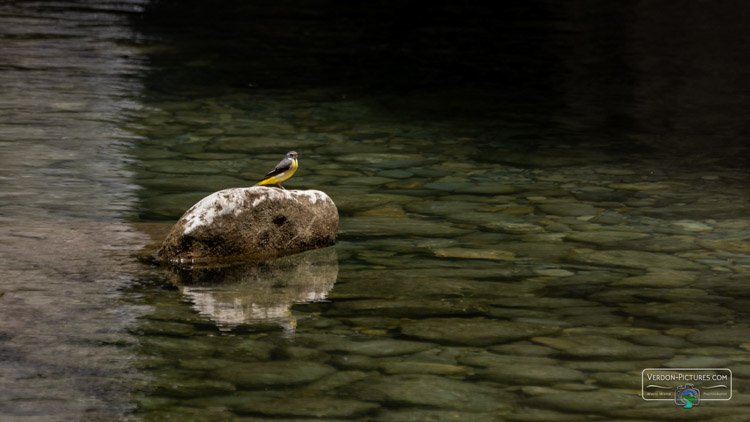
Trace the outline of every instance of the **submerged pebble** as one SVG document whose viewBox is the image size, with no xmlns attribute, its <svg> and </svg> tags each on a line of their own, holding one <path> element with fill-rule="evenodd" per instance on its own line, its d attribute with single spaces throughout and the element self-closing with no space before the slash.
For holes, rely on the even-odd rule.
<svg viewBox="0 0 750 422">
<path fill-rule="evenodd" d="M 474 412 L 491 412 L 510 408 L 510 401 L 498 390 L 491 387 L 435 375 L 406 375 L 378 376 L 367 378 L 351 386 L 349 390 L 351 394 L 362 400 L 379 402 L 389 406 L 426 406 L 436 408 L 459 410 Z"/>
<path fill-rule="evenodd" d="M 315 362 L 301 361 L 273 361 L 269 362 L 237 363 L 231 366 L 216 370 L 212 374 L 215 378 L 228 381 L 243 388 L 253 389 L 285 386 L 298 384 L 309 383 L 333 372 L 335 368 Z"/>
<path fill-rule="evenodd" d="M 702 265 L 689 260 L 666 254 L 627 250 L 608 250 L 604 251 L 580 250 L 569 255 L 568 259 L 574 262 L 585 264 L 615 267 L 627 267 L 647 270 L 660 269 L 676 270 L 685 269 L 701 269 L 706 267 Z"/>
<path fill-rule="evenodd" d="M 402 333 L 406 335 L 435 341 L 478 346 L 483 346 L 549 334 L 559 331 L 554 327 L 524 323 L 514 323 L 509 321 L 480 319 L 435 318 L 406 322 L 402 326 Z"/>
</svg>

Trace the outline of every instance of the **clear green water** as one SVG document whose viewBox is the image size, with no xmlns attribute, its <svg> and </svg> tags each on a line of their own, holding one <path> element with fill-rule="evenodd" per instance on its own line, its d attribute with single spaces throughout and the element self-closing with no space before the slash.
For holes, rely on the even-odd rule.
<svg viewBox="0 0 750 422">
<path fill-rule="evenodd" d="M 747 65 L 723 40 L 747 46 L 745 28 L 719 8 L 725 26 L 700 26 L 700 13 L 680 15 L 703 35 L 675 49 L 668 37 L 653 45 L 654 32 L 680 33 L 681 23 L 634 19 L 640 11 L 609 10 L 623 15 L 624 39 L 594 36 L 620 34 L 572 6 L 563 9 L 544 4 L 489 21 L 509 28 L 478 48 L 472 40 L 487 33 L 458 31 L 469 17 L 458 13 L 453 26 L 434 16 L 421 23 L 360 18 L 356 7 L 237 10 L 244 19 L 209 13 L 192 22 L 164 4 L 128 3 L 22 3 L 0 7 L 0 109 L 5 117 L 0 125 L 0 420 L 510 420 L 519 421 L 606 420 L 741 419 L 748 413 L 750 240 L 748 148 L 740 139 L 747 134 Z M 240 266 L 195 274 L 175 273 L 153 265 L 148 258 L 173 222 L 199 198 L 222 188 L 252 185 L 290 149 L 300 152 L 300 168 L 286 188 L 324 190 L 338 206 L 341 222 L 338 245 L 260 266 Z M 668 403 L 641 400 L 641 370 L 652 367 L 728 367 L 734 372 L 732 401 L 705 403 L 689 411 Z M 488 44 L 504 51 L 503 58 L 489 56 Z M 606 58 L 605 51 L 628 51 L 619 59 Z M 448 45 L 433 42 L 452 33 Z"/>
</svg>

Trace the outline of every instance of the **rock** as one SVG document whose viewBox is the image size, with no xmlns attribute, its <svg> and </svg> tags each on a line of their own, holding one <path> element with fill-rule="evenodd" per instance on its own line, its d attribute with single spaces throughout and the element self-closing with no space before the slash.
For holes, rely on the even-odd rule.
<svg viewBox="0 0 750 422">
<path fill-rule="evenodd" d="M 636 191 L 656 191 L 669 189 L 671 186 L 665 183 L 649 182 L 638 182 L 634 183 L 612 184 L 608 187 L 616 189 Z"/>
<path fill-rule="evenodd" d="M 165 240 L 158 254 L 163 261 L 175 263 L 200 263 L 236 259 L 264 259 L 332 245 L 335 241 L 338 225 L 338 212 L 334 203 L 325 193 L 313 190 L 295 191 L 264 187 L 226 189 L 205 197 L 186 212 L 175 225 Z"/>
<path fill-rule="evenodd" d="M 356 381 L 358 381 L 369 376 L 366 372 L 354 370 L 356 371 L 337 371 L 314 382 L 306 386 L 305 385 L 305 390 L 312 390 L 324 392 L 328 392 L 336 389 Z"/>
<path fill-rule="evenodd" d="M 612 283 L 613 286 L 651 287 L 653 288 L 660 287 L 681 287 L 690 284 L 700 275 L 696 272 L 686 271 L 658 271 L 639 276 L 629 277 Z"/>
<path fill-rule="evenodd" d="M 721 239 L 717 240 L 705 240 L 698 243 L 703 247 L 714 250 L 730 252 L 730 253 L 750 255 L 750 242 L 748 241 L 725 239 Z"/>
<path fill-rule="evenodd" d="M 666 362 L 664 362 L 662 366 L 666 368 L 725 368 L 733 362 L 731 358 L 725 357 L 701 356 L 677 356 Z"/>
<path fill-rule="evenodd" d="M 393 182 L 397 179 L 375 176 L 356 176 L 354 177 L 349 177 L 340 179 L 340 184 L 351 186 L 372 186 L 383 185 L 387 183 Z"/>
<path fill-rule="evenodd" d="M 616 225 L 625 223 L 626 217 L 619 213 L 613 212 L 602 212 L 589 221 L 592 223 L 607 225 Z"/>
<path fill-rule="evenodd" d="M 431 201 L 420 201 L 407 204 L 406 209 L 411 212 L 441 216 L 448 214 L 461 214 L 476 211 L 479 204 L 463 201 L 433 200 Z"/>
<path fill-rule="evenodd" d="M 718 198 L 705 198 L 701 202 L 682 205 L 671 203 L 667 206 L 656 208 L 647 208 L 640 210 L 646 215 L 663 219 L 676 218 L 701 219 L 712 219 L 743 218 L 747 216 L 750 209 L 748 205 L 736 200 L 720 197 Z M 727 206 L 728 202 L 733 205 Z"/>
<path fill-rule="evenodd" d="M 558 310 L 571 307 L 576 307 L 595 306 L 596 302 L 588 301 L 583 299 L 569 298 L 546 297 L 526 296 L 524 297 L 512 297 L 492 299 L 488 302 L 493 305 L 511 308 L 542 309 L 556 309 Z"/>
<path fill-rule="evenodd" d="M 407 235 L 422 236 L 454 236 L 469 233 L 469 230 L 462 229 L 455 227 L 448 223 L 414 218 L 396 218 L 376 216 L 359 216 L 346 219 L 341 230 L 352 236 L 403 236 Z"/>
<path fill-rule="evenodd" d="M 140 335 L 163 335 L 170 336 L 189 337 L 193 335 L 195 331 L 193 325 L 180 322 L 158 321 L 149 321 L 133 329 Z"/>
<path fill-rule="evenodd" d="M 271 353 L 275 347 L 271 344 L 256 340 L 247 339 L 240 342 L 228 355 L 228 357 L 235 361 L 247 361 L 266 360 L 270 359 Z"/>
<path fill-rule="evenodd" d="M 566 382 L 582 382 L 587 378 L 584 373 L 575 369 L 568 368 L 558 365 L 513 364 L 502 366 L 491 366 L 477 374 L 481 377 L 486 378 L 499 382 L 526 385 L 551 384 Z"/>
<path fill-rule="evenodd" d="M 625 318 L 619 315 L 607 314 L 594 314 L 590 315 L 581 315 L 565 317 L 563 321 L 566 324 L 573 326 L 604 326 L 621 325 L 625 322 Z"/>
<path fill-rule="evenodd" d="M 498 366 L 503 367 L 512 366 L 517 364 L 528 365 L 539 365 L 544 366 L 553 365 L 558 362 L 554 359 L 549 357 L 543 356 L 507 355 L 492 353 L 485 351 L 481 351 L 464 349 L 465 351 L 456 357 L 456 361 L 460 364 L 486 368 Z"/>
<path fill-rule="evenodd" d="M 598 386 L 603 386 L 617 388 L 622 388 L 639 389 L 641 386 L 641 381 L 638 377 L 634 377 L 632 374 L 616 372 L 599 372 L 591 375 L 591 378 L 593 378 Z"/>
<path fill-rule="evenodd" d="M 750 328 L 746 327 L 722 327 L 696 332 L 688 335 L 686 339 L 694 343 L 714 345 L 731 346 L 736 346 L 747 341 L 750 337 Z"/>
<path fill-rule="evenodd" d="M 378 175 L 382 177 L 386 177 L 400 179 L 407 179 L 413 177 L 414 173 L 406 170 L 400 169 L 393 169 L 389 170 L 384 170 L 379 172 Z"/>
<path fill-rule="evenodd" d="M 385 300 L 364 300 L 342 301 L 335 303 L 332 314 L 344 316 L 355 316 L 374 315 L 398 318 L 407 318 L 452 315 L 462 316 L 479 314 L 483 311 L 483 307 L 461 301 L 449 301 L 438 299 L 430 299 L 396 300 L 389 299 Z"/>
<path fill-rule="evenodd" d="M 653 252 L 674 253 L 688 251 L 697 249 L 696 243 L 694 238 L 687 236 L 677 235 L 679 236 L 661 236 L 656 238 L 623 242 L 619 245 L 628 249 Z"/>
<path fill-rule="evenodd" d="M 376 401 L 392 406 L 404 405 L 436 407 L 440 408 L 481 412 L 490 412 L 509 408 L 508 400 L 502 400 L 503 396 L 502 391 L 487 386 L 431 375 L 415 375 L 405 374 L 403 375 L 370 377 L 352 385 L 349 390 L 360 399 L 370 401 Z"/>
<path fill-rule="evenodd" d="M 430 374 L 439 375 L 458 376 L 467 375 L 471 372 L 469 368 L 462 366 L 440 363 L 408 361 L 402 361 L 398 362 L 384 362 L 380 363 L 381 370 L 387 374 Z"/>
<path fill-rule="evenodd" d="M 399 340 L 389 339 L 381 339 L 383 340 L 361 341 L 342 341 L 335 343 L 329 343 L 319 346 L 319 349 L 328 352 L 341 352 L 359 354 L 374 357 L 393 356 L 410 354 L 430 349 L 436 346 L 434 344 L 428 343 Z"/>
<path fill-rule="evenodd" d="M 640 359 L 650 359 L 669 358 L 675 355 L 675 351 L 670 348 L 635 345 L 629 342 L 612 338 L 597 336 L 582 336 L 568 339 L 578 344 L 571 347 L 567 347 L 559 352 L 561 355 L 581 359 L 635 360 Z"/>
<path fill-rule="evenodd" d="M 703 407 L 699 406 L 691 408 L 688 416 L 685 411 L 679 419 L 694 421 L 723 422 L 744 422 L 748 420 L 747 416 L 748 412 L 746 403 L 724 406 L 707 406 Z M 635 406 L 608 411 L 609 420 L 641 420 L 657 421 L 675 420 L 674 416 L 675 408 L 671 409 L 665 406 L 653 406 L 655 405 L 667 402 L 644 402 L 641 398 L 641 403 Z M 737 403 L 737 395 L 730 403 Z"/>
<path fill-rule="evenodd" d="M 496 353 L 505 354 L 512 356 L 522 355 L 528 357 L 543 356 L 547 356 L 555 353 L 555 350 L 551 348 L 533 344 L 515 343 L 510 344 L 504 344 L 490 347 L 489 350 Z"/>
<path fill-rule="evenodd" d="M 195 336 L 188 338 L 177 338 L 162 336 L 144 336 L 140 339 L 141 347 L 145 356 L 151 355 L 156 356 L 178 356 L 181 358 L 199 358 L 203 359 L 208 358 L 214 355 L 218 347 L 217 343 L 206 341 L 198 341 L 203 339 L 199 337 Z"/>
<path fill-rule="evenodd" d="M 644 335 L 638 335 L 630 337 L 630 340 L 641 345 L 662 347 L 666 347 L 676 349 L 684 349 L 692 346 L 692 344 L 681 337 L 667 335 L 653 334 L 648 334 Z"/>
<path fill-rule="evenodd" d="M 534 270 L 534 273 L 539 276 L 546 277 L 567 277 L 575 275 L 575 273 L 571 271 L 566 270 L 557 268 L 548 268 L 542 269 Z"/>
<path fill-rule="evenodd" d="M 677 221 L 672 223 L 672 225 L 682 229 L 686 231 L 693 232 L 709 232 L 713 230 L 713 227 L 710 225 L 696 221 L 686 220 Z"/>
<path fill-rule="evenodd" d="M 597 212 L 595 208 L 589 204 L 572 202 L 547 202 L 538 206 L 541 211 L 545 213 L 560 216 L 574 216 L 572 217 L 595 215 Z"/>
<path fill-rule="evenodd" d="M 265 388 L 309 383 L 334 372 L 334 368 L 316 362 L 300 361 L 274 361 L 268 362 L 240 363 L 217 370 L 213 372 L 214 377 L 231 383 L 244 388 Z"/>
<path fill-rule="evenodd" d="M 528 243 L 527 242 L 515 242 L 510 242 L 494 243 L 493 247 L 497 249 L 513 253 L 520 257 L 527 257 L 543 259 L 547 262 L 555 262 L 568 255 L 576 248 L 576 245 L 567 243 L 554 243 L 532 242 Z"/>
<path fill-rule="evenodd" d="M 283 359 L 300 360 L 320 361 L 324 361 L 328 359 L 328 354 L 313 348 L 290 346 L 286 346 L 278 349 L 278 356 Z"/>
<path fill-rule="evenodd" d="M 705 268 L 701 265 L 672 255 L 665 254 L 626 250 L 608 250 L 604 251 L 584 250 L 575 251 L 567 258 L 573 262 L 590 265 L 597 265 L 613 267 L 624 267 L 648 270 L 666 269 L 670 270 L 685 269 L 700 269 Z"/>
<path fill-rule="evenodd" d="M 500 260 L 501 261 L 511 261 L 515 259 L 515 254 L 507 251 L 490 249 L 477 249 L 459 248 L 453 247 L 455 248 L 449 248 L 439 249 L 434 251 L 435 255 L 439 257 L 449 258 L 472 259 Z"/>
<path fill-rule="evenodd" d="M 232 410 L 242 413 L 258 413 L 274 417 L 289 416 L 307 418 L 346 418 L 353 417 L 359 414 L 369 412 L 379 407 L 377 404 L 347 399 L 341 399 L 329 397 L 298 397 L 268 398 L 261 395 L 251 400 L 248 396 L 246 401 L 233 406 Z"/>
<path fill-rule="evenodd" d="M 507 185 L 501 184 L 494 182 L 480 182 L 478 183 L 473 183 L 469 186 L 462 190 L 462 192 L 470 193 L 475 194 L 485 194 L 498 195 L 514 193 L 520 191 L 521 189 L 515 186 L 511 185 Z"/>
<path fill-rule="evenodd" d="M 595 413 L 607 412 L 616 409 L 629 409 L 641 403 L 642 399 L 638 395 L 625 393 L 600 391 L 582 392 L 562 392 L 555 394 L 548 394 L 529 398 L 527 401 L 528 406 L 548 408 L 570 412 Z"/>
<path fill-rule="evenodd" d="M 183 369 L 199 371 L 212 371 L 227 366 L 234 364 L 236 362 L 229 360 L 225 359 L 213 358 L 208 358 L 206 359 L 183 359 L 179 360 L 179 368 Z"/>
<path fill-rule="evenodd" d="M 363 355 L 351 354 L 353 355 L 334 355 L 331 360 L 330 363 L 340 368 L 347 370 L 358 370 L 369 371 L 378 369 L 380 363 L 376 359 Z"/>
<path fill-rule="evenodd" d="M 550 334 L 557 332 L 557 328 L 534 324 L 497 320 L 450 318 L 433 318 L 404 323 L 402 333 L 406 335 L 437 341 L 475 346 L 483 346 Z"/>
<path fill-rule="evenodd" d="M 498 420 L 496 415 L 489 413 L 470 412 L 450 410 L 435 410 L 410 408 L 403 410 L 384 410 L 380 412 L 373 418 L 368 418 L 368 420 L 379 422 L 390 422 L 394 421 L 405 422 L 420 422 L 424 421 L 441 422 L 459 422 L 463 421 L 470 422 L 495 422 Z M 734 420 L 728 422 L 735 422 Z"/>
<path fill-rule="evenodd" d="M 489 222 L 481 225 L 491 230 L 512 234 L 527 234 L 544 232 L 543 228 L 535 224 L 515 222 L 501 221 L 494 222 Z"/>
<path fill-rule="evenodd" d="M 501 205 L 491 206 L 480 208 L 477 210 L 483 212 L 488 212 L 499 213 L 509 215 L 525 215 L 530 214 L 534 212 L 534 207 L 528 205 L 508 204 Z"/>
<path fill-rule="evenodd" d="M 618 242 L 643 239 L 651 237 L 650 235 L 643 233 L 623 231 L 619 231 L 601 230 L 602 231 L 578 232 L 574 232 L 565 236 L 567 240 L 605 245 Z"/>
<path fill-rule="evenodd" d="M 722 323 L 732 320 L 735 316 L 735 312 L 721 305 L 712 303 L 690 302 L 674 303 L 625 304 L 621 307 L 625 313 L 646 319 L 653 320 L 655 319 L 663 322 L 689 324 Z"/>
</svg>

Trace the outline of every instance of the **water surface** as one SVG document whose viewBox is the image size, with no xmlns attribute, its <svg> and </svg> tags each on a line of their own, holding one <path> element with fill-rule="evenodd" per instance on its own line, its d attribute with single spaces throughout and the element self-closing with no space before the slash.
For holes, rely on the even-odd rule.
<svg viewBox="0 0 750 422">
<path fill-rule="evenodd" d="M 689 411 L 692 418 L 731 418 L 746 414 L 750 248 L 747 102 L 748 82 L 745 25 L 731 7 L 702 10 L 613 6 L 598 13 L 583 6 L 536 5 L 500 11 L 440 4 L 425 12 L 385 2 L 365 16 L 358 6 L 233 6 L 217 10 L 194 4 L 122 2 L 91 5 L 76 3 L 21 3 L 0 9 L 2 31 L 0 159 L 2 277 L 0 304 L 0 413 L 4 419 L 69 420 L 298 420 L 671 420 L 688 412 L 667 402 L 647 402 L 640 399 L 641 370 L 651 367 L 728 367 L 734 371 L 733 400 L 705 403 Z M 197 200 L 218 189 L 254 185 L 289 149 L 300 152 L 300 167 L 287 188 L 325 190 L 338 206 L 342 224 L 337 246 L 268 263 L 194 272 L 169 271 L 153 265 L 148 257 L 174 221 Z"/>
</svg>

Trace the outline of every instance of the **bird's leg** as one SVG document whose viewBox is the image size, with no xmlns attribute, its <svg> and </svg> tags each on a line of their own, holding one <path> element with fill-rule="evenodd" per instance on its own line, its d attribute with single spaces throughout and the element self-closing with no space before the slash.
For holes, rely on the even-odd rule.
<svg viewBox="0 0 750 422">
<path fill-rule="evenodd" d="M 277 182 L 277 184 L 281 189 L 286 190 L 281 184 L 280 182 Z"/>
</svg>

